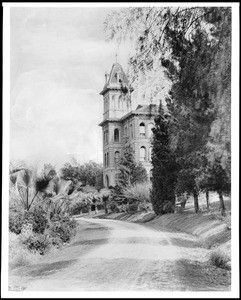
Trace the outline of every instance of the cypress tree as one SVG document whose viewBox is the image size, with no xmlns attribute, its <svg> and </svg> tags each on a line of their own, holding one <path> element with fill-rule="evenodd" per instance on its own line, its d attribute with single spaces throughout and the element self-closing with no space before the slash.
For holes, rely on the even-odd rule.
<svg viewBox="0 0 241 300">
<path fill-rule="evenodd" d="M 174 212 L 175 200 L 175 192 L 176 170 L 176 166 L 175 159 L 170 147 L 170 139 L 169 135 L 168 122 L 164 116 L 164 111 L 161 103 L 160 102 L 159 113 L 155 120 L 155 127 L 153 128 L 152 153 L 152 175 L 151 182 L 152 180 L 151 201 L 153 206 L 154 212 L 158 215 L 167 213 Z"/>
</svg>

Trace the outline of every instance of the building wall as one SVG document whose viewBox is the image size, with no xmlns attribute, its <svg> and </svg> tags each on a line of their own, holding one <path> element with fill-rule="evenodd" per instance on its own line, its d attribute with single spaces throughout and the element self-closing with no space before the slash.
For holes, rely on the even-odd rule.
<svg viewBox="0 0 241 300">
<path fill-rule="evenodd" d="M 118 171 L 117 166 L 115 162 L 115 152 L 117 151 L 122 155 L 123 148 L 126 143 L 130 143 L 134 150 L 135 158 L 136 162 L 140 162 L 140 151 L 141 147 L 145 147 L 146 153 L 145 161 L 141 161 L 144 167 L 146 168 L 148 176 L 150 177 L 150 173 L 151 165 L 149 158 L 149 153 L 151 145 L 151 136 L 150 131 L 148 128 L 149 124 L 154 124 L 154 116 L 144 115 L 135 115 L 133 114 L 122 122 L 118 121 L 114 122 L 108 122 L 103 128 L 103 132 L 108 131 L 108 141 L 105 143 L 103 139 L 103 151 L 104 173 L 104 185 L 107 186 L 106 175 L 108 176 L 109 180 L 109 185 L 115 186 L 115 176 Z M 141 122 L 145 124 L 145 137 L 140 136 L 140 126 Z M 114 130 L 119 128 L 119 142 L 114 141 Z M 109 160 L 108 166 L 105 161 L 105 156 L 108 152 Z"/>
</svg>

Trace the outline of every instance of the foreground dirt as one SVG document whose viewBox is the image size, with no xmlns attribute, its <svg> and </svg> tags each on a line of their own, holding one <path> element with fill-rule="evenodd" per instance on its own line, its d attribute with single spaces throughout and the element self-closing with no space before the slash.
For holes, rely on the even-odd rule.
<svg viewBox="0 0 241 300">
<path fill-rule="evenodd" d="M 74 242 L 65 248 L 45 256 L 41 261 L 30 267 L 19 268 L 12 271 L 9 280 L 9 286 L 20 286 L 26 291 L 139 291 L 230 291 L 230 272 L 210 266 L 207 262 L 208 255 L 210 250 L 196 247 L 196 237 L 187 234 L 155 230 L 139 224 L 115 220 L 83 219 L 79 220 L 79 232 Z"/>
</svg>

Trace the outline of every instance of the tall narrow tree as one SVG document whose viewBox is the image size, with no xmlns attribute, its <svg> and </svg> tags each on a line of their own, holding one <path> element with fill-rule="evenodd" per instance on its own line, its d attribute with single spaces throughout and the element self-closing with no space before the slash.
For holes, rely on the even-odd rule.
<svg viewBox="0 0 241 300">
<path fill-rule="evenodd" d="M 154 210 L 157 215 L 162 214 L 169 212 L 174 212 L 175 199 L 175 195 L 176 167 L 175 159 L 170 146 L 170 140 L 168 126 L 168 120 L 164 116 L 164 112 L 163 107 L 161 102 L 160 104 L 159 111 L 159 115 L 155 119 L 155 127 L 151 130 L 153 130 L 152 152 L 152 181 L 151 200 Z"/>
</svg>

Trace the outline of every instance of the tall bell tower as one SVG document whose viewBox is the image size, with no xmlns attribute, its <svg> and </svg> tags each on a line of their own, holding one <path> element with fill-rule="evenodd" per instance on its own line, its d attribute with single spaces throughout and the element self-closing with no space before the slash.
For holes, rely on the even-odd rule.
<svg viewBox="0 0 241 300">
<path fill-rule="evenodd" d="M 116 166 L 116 161 L 118 156 L 120 155 L 123 141 L 123 131 L 121 119 L 124 115 L 128 114 L 132 110 L 131 101 L 131 94 L 133 90 L 130 86 L 127 78 L 120 64 L 116 62 L 113 65 L 110 73 L 105 75 L 105 84 L 103 89 L 100 93 L 103 97 L 103 121 L 98 125 L 102 126 L 103 138 L 103 142 L 104 182 L 105 187 L 114 186 L 115 184 L 115 175 L 117 171 Z"/>
</svg>

